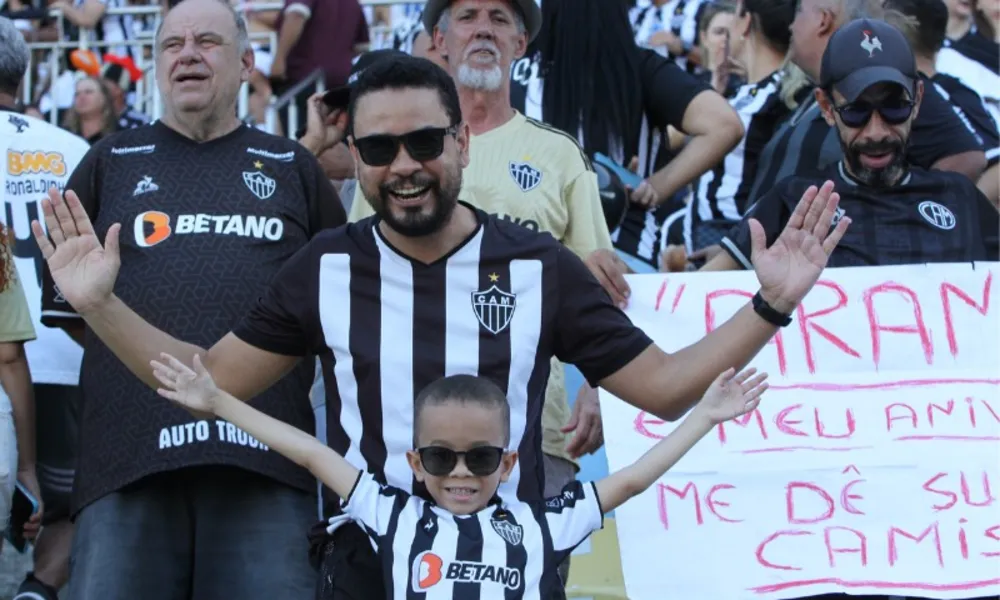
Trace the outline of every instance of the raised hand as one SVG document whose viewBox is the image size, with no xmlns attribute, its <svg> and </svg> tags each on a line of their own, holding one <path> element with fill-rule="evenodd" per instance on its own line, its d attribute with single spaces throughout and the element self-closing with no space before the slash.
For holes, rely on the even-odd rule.
<svg viewBox="0 0 1000 600">
<path fill-rule="evenodd" d="M 103 302 L 111 295 L 120 265 L 119 245 L 118 240 L 120 225 L 116 223 L 109 228 L 103 247 L 96 235 L 89 218 L 75 193 L 67 190 L 65 197 L 54 187 L 49 190 L 48 199 L 43 199 L 42 206 L 45 228 L 36 220 L 31 223 L 32 231 L 43 256 L 47 262 L 54 281 L 62 295 L 79 314 L 85 315 L 87 311 Z"/>
<path fill-rule="evenodd" d="M 749 219 L 752 252 L 751 259 L 761 287 L 761 294 L 772 307 L 780 312 L 789 314 L 806 295 L 818 279 L 829 258 L 846 231 L 851 221 L 848 217 L 842 217 L 831 232 L 831 224 L 839 202 L 839 195 L 833 191 L 833 182 L 827 180 L 819 190 L 813 185 L 805 192 L 781 234 L 770 247 L 766 247 L 766 236 L 762 225 L 755 219 Z"/>
<path fill-rule="evenodd" d="M 766 382 L 767 374 L 763 373 L 755 376 L 756 368 L 749 368 L 735 375 L 735 369 L 731 368 L 718 376 L 709 387 L 704 396 L 695 409 L 702 412 L 711 423 L 716 424 L 727 421 L 754 410 L 760 402 L 760 398 L 769 386 Z"/>
<path fill-rule="evenodd" d="M 156 391 L 162 396 L 201 416 L 214 416 L 216 404 L 221 393 L 208 370 L 204 367 L 198 355 L 194 356 L 192 369 L 170 354 L 162 353 L 161 356 L 164 362 L 150 361 L 155 378 L 164 385 Z"/>
</svg>

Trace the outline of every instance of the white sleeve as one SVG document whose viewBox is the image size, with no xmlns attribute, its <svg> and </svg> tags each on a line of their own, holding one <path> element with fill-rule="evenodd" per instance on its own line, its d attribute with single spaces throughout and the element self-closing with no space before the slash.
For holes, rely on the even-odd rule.
<svg viewBox="0 0 1000 600">
<path fill-rule="evenodd" d="M 407 493 L 400 489 L 378 483 L 370 472 L 361 471 L 348 498 L 342 503 L 342 508 L 346 514 L 365 528 L 371 537 L 380 537 L 385 535 L 393 514 L 397 513 L 403 509 L 410 497 Z"/>
<path fill-rule="evenodd" d="M 560 495 L 547 499 L 544 508 L 544 513 L 550 533 L 554 552 L 568 554 L 594 531 L 603 528 L 603 513 L 595 485 L 591 482 L 573 481 L 565 486 Z"/>
</svg>

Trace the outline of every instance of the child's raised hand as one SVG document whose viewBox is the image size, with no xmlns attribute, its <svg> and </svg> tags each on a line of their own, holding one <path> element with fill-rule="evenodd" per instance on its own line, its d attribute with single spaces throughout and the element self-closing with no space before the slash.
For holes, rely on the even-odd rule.
<svg viewBox="0 0 1000 600">
<path fill-rule="evenodd" d="M 718 376 L 709 387 L 697 408 L 714 424 L 721 423 L 742 415 L 755 409 L 760 402 L 760 398 L 769 385 L 765 382 L 768 374 L 764 373 L 754 376 L 756 368 L 749 368 L 735 375 L 735 369 L 730 368 Z"/>
<path fill-rule="evenodd" d="M 211 375 L 203 365 L 198 354 L 193 357 L 193 370 L 171 355 L 162 352 L 161 356 L 166 364 L 154 360 L 150 363 L 154 370 L 154 375 L 164 386 L 157 390 L 160 395 L 196 413 L 208 414 L 214 416 L 215 405 L 219 392 Z"/>
</svg>

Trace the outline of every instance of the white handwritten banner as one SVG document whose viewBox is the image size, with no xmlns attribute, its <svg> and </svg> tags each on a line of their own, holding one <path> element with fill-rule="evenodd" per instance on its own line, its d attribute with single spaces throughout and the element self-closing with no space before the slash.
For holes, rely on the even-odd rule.
<svg viewBox="0 0 1000 600">
<path fill-rule="evenodd" d="M 1000 594 L 1000 330 L 999 263 L 982 263 L 829 270 L 795 313 L 795 320 L 764 348 L 753 365 L 769 373 L 772 386 L 757 411 L 717 427 L 653 487 L 615 511 L 626 586 L 632 600 L 794 598 L 832 592 L 902 595 L 932 598 L 971 598 Z M 630 278 L 633 294 L 627 314 L 665 350 L 672 352 L 697 341 L 743 306 L 759 287 L 752 272 L 645 275 Z M 613 471 L 632 463 L 675 427 L 601 392 L 609 468 Z"/>
</svg>

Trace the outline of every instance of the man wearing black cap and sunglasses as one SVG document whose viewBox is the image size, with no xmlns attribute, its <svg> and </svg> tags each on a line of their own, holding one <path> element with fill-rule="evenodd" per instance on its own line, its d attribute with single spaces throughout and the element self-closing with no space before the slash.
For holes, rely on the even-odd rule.
<svg viewBox="0 0 1000 600">
<path fill-rule="evenodd" d="M 792 177 L 784 180 L 759 201 L 721 243 L 733 259 L 750 269 L 751 217 L 762 224 L 769 243 L 781 232 L 803 190 L 825 179 L 832 179 L 842 201 L 833 223 L 847 214 L 855 222 L 831 257 L 830 266 L 851 266 L 998 260 L 998 221 L 996 211 L 971 180 L 957 173 L 933 170 L 927 171 L 908 164 L 904 155 L 924 91 L 911 48 L 902 33 L 883 21 L 862 19 L 850 22 L 835 33 L 822 57 L 820 84 L 814 94 L 826 121 L 837 131 L 844 158 L 819 177 Z"/>
</svg>

